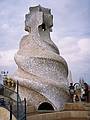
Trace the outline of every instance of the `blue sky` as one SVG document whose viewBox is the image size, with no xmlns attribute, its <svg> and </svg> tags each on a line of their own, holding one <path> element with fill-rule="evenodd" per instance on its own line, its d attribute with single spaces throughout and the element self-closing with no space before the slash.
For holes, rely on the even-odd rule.
<svg viewBox="0 0 90 120">
<path fill-rule="evenodd" d="M 28 13 L 28 10 L 30 6 L 40 5 L 51 9 L 54 18 L 54 22 L 53 31 L 51 34 L 51 37 L 58 47 L 60 51 L 61 56 L 63 56 L 67 62 L 70 70 L 72 71 L 73 81 L 78 81 L 80 77 L 84 77 L 87 82 L 90 83 L 90 73 L 89 75 L 90 67 L 90 23 L 89 25 L 90 17 L 90 9 L 89 4 L 90 6 L 90 0 L 54 0 L 56 1 L 48 0 L 0 0 L 0 70 L 6 69 L 10 70 L 9 71 L 11 75 L 15 70 L 17 66 L 16 65 L 14 61 L 14 55 L 16 52 L 19 46 L 20 39 L 21 39 L 23 35 L 27 34 L 28 33 L 24 31 L 24 26 L 25 14 Z"/>
</svg>

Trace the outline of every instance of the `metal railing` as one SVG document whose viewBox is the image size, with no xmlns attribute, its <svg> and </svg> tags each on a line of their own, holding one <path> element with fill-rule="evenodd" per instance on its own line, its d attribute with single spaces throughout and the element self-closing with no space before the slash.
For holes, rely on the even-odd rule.
<svg viewBox="0 0 90 120">
<path fill-rule="evenodd" d="M 0 84 L 0 97 L 1 95 L 0 100 L 0 106 L 1 106 L 9 110 L 10 112 L 10 120 L 12 120 L 12 114 L 15 116 L 17 120 L 26 120 L 26 100 L 25 98 L 22 102 L 19 95 L 18 86 L 18 81 L 17 83 L 17 92 L 16 92 L 13 90 L 12 90 L 5 86 Z"/>
</svg>

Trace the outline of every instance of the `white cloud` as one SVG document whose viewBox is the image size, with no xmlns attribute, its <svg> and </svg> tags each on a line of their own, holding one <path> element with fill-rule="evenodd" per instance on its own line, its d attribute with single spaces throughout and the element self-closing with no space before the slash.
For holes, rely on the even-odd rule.
<svg viewBox="0 0 90 120">
<path fill-rule="evenodd" d="M 9 29 L 9 25 L 7 24 L 3 24 L 1 27 L 1 29 L 5 30 Z"/>
<path fill-rule="evenodd" d="M 61 55 L 62 56 L 64 57 L 68 64 L 69 68 L 72 72 L 74 80 L 76 79 L 77 81 L 80 77 L 84 76 L 85 78 L 86 76 L 87 82 L 90 76 L 88 73 L 89 73 L 90 69 L 90 46 L 89 48 L 90 42 L 90 38 L 82 38 L 78 39 L 80 38 L 70 37 L 65 37 L 60 39 L 62 40 L 58 42 L 58 47 L 60 51 Z"/>
<path fill-rule="evenodd" d="M 11 49 L 13 50 L 4 51 L 0 51 L 0 65 L 3 66 L 12 66 L 14 63 L 15 65 L 14 60 L 14 54 L 15 54 L 17 50 L 15 49 Z"/>
<path fill-rule="evenodd" d="M 62 55 L 65 56 L 68 60 L 69 58 L 71 62 L 77 62 L 78 60 L 78 62 L 82 60 L 82 59 L 86 59 L 87 58 L 85 57 L 90 55 L 90 46 L 89 48 L 90 43 L 90 39 L 88 38 L 82 38 L 78 39 L 80 38 L 70 37 L 65 37 L 60 39 L 62 39 L 62 40 L 58 42 L 58 46 Z"/>
<path fill-rule="evenodd" d="M 89 39 L 84 38 L 86 39 L 80 39 L 78 43 L 79 46 L 81 51 L 81 54 L 85 54 L 88 55 L 89 54 L 90 56 L 90 39 L 88 38 Z"/>
</svg>

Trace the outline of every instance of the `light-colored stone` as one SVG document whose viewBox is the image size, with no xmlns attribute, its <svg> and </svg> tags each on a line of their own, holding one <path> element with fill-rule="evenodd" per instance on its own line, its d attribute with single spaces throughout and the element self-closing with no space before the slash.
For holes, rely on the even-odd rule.
<svg viewBox="0 0 90 120">
<path fill-rule="evenodd" d="M 29 105 L 29 103 L 32 104 L 37 110 L 39 106 L 40 105 L 44 102 L 48 102 L 49 103 L 53 106 L 54 110 L 58 110 L 62 109 L 64 103 L 65 103 L 69 100 L 68 85 L 68 79 L 67 81 L 68 73 L 68 67 L 66 61 L 60 56 L 59 51 L 56 45 L 51 40 L 50 35 L 50 31 L 52 31 L 53 21 L 53 17 L 51 14 L 51 10 L 40 6 L 35 6 L 37 7 L 32 7 L 30 8 L 30 12 L 26 15 L 25 26 L 25 30 L 29 32 L 29 34 L 24 36 L 21 40 L 19 49 L 15 56 L 15 60 L 17 65 L 18 65 L 18 69 L 17 70 L 12 77 L 13 79 L 17 81 L 18 80 L 20 85 L 19 89 L 20 95 L 22 99 L 25 97 L 26 97 Z"/>
<path fill-rule="evenodd" d="M 27 105 L 26 109 L 26 113 L 29 114 L 34 113 L 34 115 L 36 111 L 34 106 L 30 105 Z"/>
<path fill-rule="evenodd" d="M 85 108 L 83 104 L 79 102 L 80 103 L 69 103 L 65 104 L 63 110 L 71 110 L 69 111 L 76 110 L 80 110 L 78 111 L 82 110 L 81 111 L 85 110 Z"/>
<path fill-rule="evenodd" d="M 2 107 L 0 107 L 0 120 L 9 120 L 10 118 L 10 112 L 6 109 Z M 16 120 L 17 119 L 13 116 L 15 115 L 12 115 L 12 120 Z"/>
<path fill-rule="evenodd" d="M 36 119 L 43 120 L 90 120 L 89 111 L 88 112 L 85 108 L 85 106 L 89 106 L 88 107 L 90 106 L 89 103 L 66 103 L 63 110 L 58 112 L 54 112 L 54 111 L 50 113 L 46 112 L 48 113 L 42 112 L 43 113 L 28 114 L 27 119 L 28 120 L 38 120 Z"/>
<path fill-rule="evenodd" d="M 41 120 L 90 120 L 88 119 L 88 115 L 87 111 L 63 111 L 61 112 L 56 112 L 52 113 L 40 114 L 32 115 L 28 117 L 27 116 L 27 120 L 38 120 L 36 119 Z"/>
</svg>

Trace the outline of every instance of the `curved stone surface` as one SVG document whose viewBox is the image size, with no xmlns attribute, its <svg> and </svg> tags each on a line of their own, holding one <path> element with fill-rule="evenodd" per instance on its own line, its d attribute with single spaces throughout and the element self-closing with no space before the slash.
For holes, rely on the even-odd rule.
<svg viewBox="0 0 90 120">
<path fill-rule="evenodd" d="M 4 107 L 0 107 L 0 120 L 9 120 L 10 118 L 10 112 L 6 109 Z M 16 120 L 17 119 L 13 116 L 15 115 L 12 115 L 12 120 Z"/>
<path fill-rule="evenodd" d="M 49 102 L 53 106 L 55 110 L 59 110 L 62 108 L 63 104 L 69 100 L 68 87 L 68 79 L 67 81 L 68 73 L 68 67 L 66 61 L 59 55 L 59 51 L 55 44 L 51 41 L 50 34 L 51 29 L 53 25 L 53 17 L 52 17 L 50 9 L 44 8 L 40 6 L 35 6 L 37 7 L 31 7 L 30 9 L 30 13 L 26 15 L 25 26 L 25 30 L 29 32 L 29 35 L 24 36 L 21 40 L 19 49 L 15 56 L 15 60 L 17 65 L 18 65 L 18 70 L 14 73 L 13 78 L 14 80 L 18 80 L 20 84 L 20 94 L 22 98 L 26 97 L 29 103 L 33 104 L 36 108 L 37 110 L 38 108 L 38 106 L 43 102 Z"/>
</svg>

